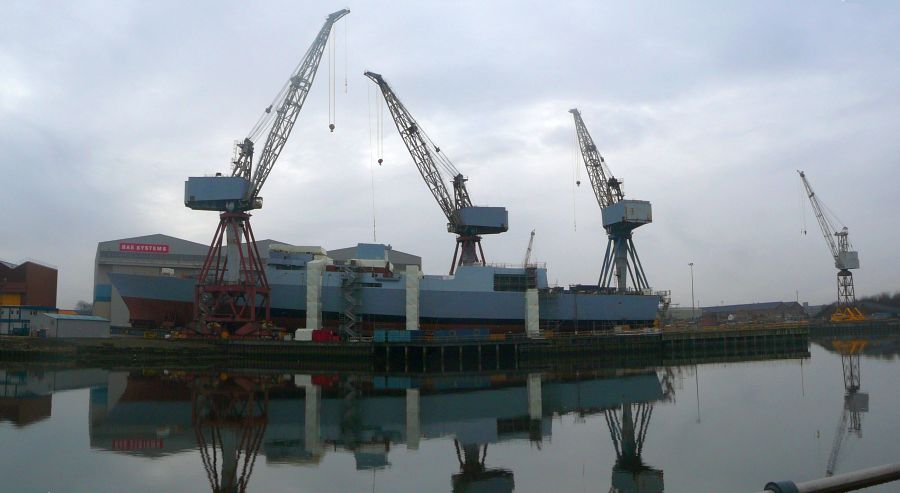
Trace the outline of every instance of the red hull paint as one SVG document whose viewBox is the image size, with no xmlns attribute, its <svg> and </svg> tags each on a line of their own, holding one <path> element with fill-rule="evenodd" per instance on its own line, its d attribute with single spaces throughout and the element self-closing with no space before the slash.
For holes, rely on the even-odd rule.
<svg viewBox="0 0 900 493">
<path fill-rule="evenodd" d="M 193 312 L 194 306 L 193 302 L 182 302 L 166 300 L 156 300 L 141 298 L 132 298 L 124 297 L 124 301 L 130 312 L 130 321 L 133 326 L 157 328 L 169 326 L 185 327 L 193 318 Z"/>
</svg>

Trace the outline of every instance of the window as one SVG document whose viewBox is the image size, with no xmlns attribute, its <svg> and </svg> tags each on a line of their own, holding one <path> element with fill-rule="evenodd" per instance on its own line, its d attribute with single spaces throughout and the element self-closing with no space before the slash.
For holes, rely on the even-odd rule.
<svg viewBox="0 0 900 493">
<path fill-rule="evenodd" d="M 532 289 L 537 287 L 535 277 L 524 274 L 494 274 L 494 291 L 505 291 L 524 292 L 528 289 Z"/>
</svg>

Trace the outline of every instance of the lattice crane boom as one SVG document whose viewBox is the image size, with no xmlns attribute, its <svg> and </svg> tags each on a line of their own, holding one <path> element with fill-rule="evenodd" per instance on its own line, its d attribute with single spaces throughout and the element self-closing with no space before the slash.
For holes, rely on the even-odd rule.
<svg viewBox="0 0 900 493">
<path fill-rule="evenodd" d="M 486 264 L 480 242 L 482 234 L 498 234 L 508 230 L 508 213 L 504 207 L 482 207 L 473 205 L 466 186 L 466 179 L 424 131 L 380 74 L 368 71 L 364 74 L 379 86 L 396 127 L 402 138 L 419 172 L 448 221 L 448 231 L 457 235 L 457 244 L 450 270 L 452 275 L 457 265 L 467 265 Z M 445 178 L 452 182 L 453 192 L 452 196 L 446 184 Z"/>
<path fill-rule="evenodd" d="M 840 233 L 825 214 L 817 196 L 808 181 L 803 171 L 797 170 L 800 176 L 807 195 L 823 235 L 835 261 L 838 262 L 839 258 L 839 248 L 834 236 Z M 846 228 L 843 228 L 843 232 L 846 232 Z"/>
<path fill-rule="evenodd" d="M 531 230 L 530 236 L 523 263 L 523 267 L 528 267 L 530 262 L 533 249 L 533 245 L 535 234 L 535 230 Z"/>
<path fill-rule="evenodd" d="M 438 162 L 445 161 L 450 162 L 445 158 L 441 159 L 437 158 L 438 148 L 430 140 L 413 117 L 381 75 L 368 71 L 364 75 L 376 83 L 381 90 L 393 120 L 418 170 L 448 221 L 451 230 L 460 222 L 457 211 L 459 207 L 471 206 L 471 201 L 465 186 L 465 179 L 457 172 L 452 176 L 455 195 L 451 196 L 438 166 Z"/>
<path fill-rule="evenodd" d="M 594 193 L 600 207 L 604 208 L 623 200 L 622 182 L 615 178 L 607 166 L 603 157 L 599 153 L 578 109 L 573 108 L 569 111 L 574 117 L 579 145 Z"/>
<path fill-rule="evenodd" d="M 279 93 L 247 137 L 237 145 L 237 157 L 234 161 L 232 176 L 242 176 L 251 181 L 245 197 L 248 207 L 259 208 L 262 202 L 255 200 L 259 195 L 260 191 L 278 158 L 294 126 L 312 85 L 334 23 L 349 13 L 349 9 L 342 9 L 329 15 L 298 66 L 292 74 L 286 85 Z M 253 140 L 267 128 L 270 129 L 251 179 L 252 162 L 254 147 Z"/>
</svg>

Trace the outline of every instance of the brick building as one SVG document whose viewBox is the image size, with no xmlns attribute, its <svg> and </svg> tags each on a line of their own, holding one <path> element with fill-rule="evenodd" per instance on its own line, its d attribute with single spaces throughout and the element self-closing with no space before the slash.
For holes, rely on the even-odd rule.
<svg viewBox="0 0 900 493">
<path fill-rule="evenodd" d="M 0 261 L 0 306 L 38 306 L 55 308 L 57 301 L 57 269 L 29 261 L 17 265 L 7 262 Z"/>
</svg>

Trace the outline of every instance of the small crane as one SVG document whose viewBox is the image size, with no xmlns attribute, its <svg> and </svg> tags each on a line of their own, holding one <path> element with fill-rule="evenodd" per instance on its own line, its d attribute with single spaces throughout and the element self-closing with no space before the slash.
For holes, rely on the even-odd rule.
<svg viewBox="0 0 900 493">
<path fill-rule="evenodd" d="M 853 250 L 849 240 L 848 228 L 844 225 L 839 231 L 833 224 L 841 222 L 832 214 L 826 215 L 818 198 L 806 178 L 804 171 L 797 170 L 801 179 L 823 235 L 834 259 L 834 264 L 837 269 L 838 307 L 831 317 L 832 322 L 865 320 L 865 316 L 861 312 L 856 305 L 854 284 L 851 269 L 859 269 L 858 251 Z"/>
<path fill-rule="evenodd" d="M 231 176 L 190 177 L 185 184 L 185 206 L 195 210 L 220 211 L 220 221 L 197 281 L 194 303 L 195 317 L 194 330 L 205 335 L 235 334 L 241 336 L 262 335 L 262 326 L 269 324 L 271 304 L 268 281 L 250 224 L 249 211 L 262 208 L 262 198 L 259 194 L 289 136 L 312 85 L 334 23 L 349 13 L 346 8 L 330 14 L 299 65 L 251 130 L 248 136 L 236 144 Z M 253 169 L 254 143 L 268 130 L 265 145 Z"/>
<path fill-rule="evenodd" d="M 597 202 L 601 209 L 603 224 L 608 236 L 608 242 L 598 285 L 601 289 L 613 290 L 622 295 L 628 291 L 627 284 L 630 277 L 632 288 L 639 292 L 648 291 L 650 287 L 632 240 L 633 229 L 652 222 L 651 204 L 647 201 L 625 199 L 621 181 L 614 177 L 599 153 L 578 109 L 568 110 L 574 117 L 579 145 L 587 171 Z M 615 288 L 611 285 L 615 276 Z"/>
<path fill-rule="evenodd" d="M 535 234 L 535 230 L 531 230 L 530 237 L 526 251 L 523 263 L 523 267 L 528 268 L 532 253 Z"/>
<path fill-rule="evenodd" d="M 504 207 L 493 207 L 473 206 L 466 187 L 467 178 L 463 176 L 441 150 L 426 134 L 381 75 L 367 70 L 364 75 L 377 84 L 381 90 L 395 124 L 418 170 L 448 221 L 447 230 L 458 236 L 450 271 L 451 276 L 458 265 L 485 265 L 485 258 L 481 243 L 481 235 L 502 233 L 508 231 L 508 213 Z M 445 174 L 452 184 L 453 194 L 452 197 L 445 183 Z"/>
</svg>

